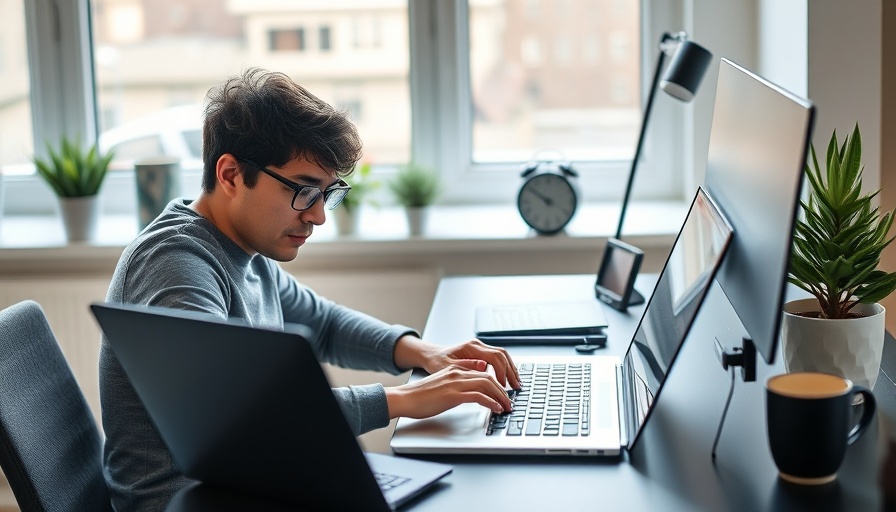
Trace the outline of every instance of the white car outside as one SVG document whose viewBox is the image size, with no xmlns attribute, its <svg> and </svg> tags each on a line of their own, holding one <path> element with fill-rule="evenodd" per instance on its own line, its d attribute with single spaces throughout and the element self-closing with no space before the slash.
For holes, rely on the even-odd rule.
<svg viewBox="0 0 896 512">
<path fill-rule="evenodd" d="M 174 107 L 152 113 L 104 132 L 99 136 L 99 146 L 102 152 L 115 151 L 115 156 L 110 170 L 119 170 L 132 169 L 135 161 L 145 158 L 168 156 L 179 158 L 183 169 L 201 169 L 202 111 L 200 105 L 192 104 Z"/>
</svg>

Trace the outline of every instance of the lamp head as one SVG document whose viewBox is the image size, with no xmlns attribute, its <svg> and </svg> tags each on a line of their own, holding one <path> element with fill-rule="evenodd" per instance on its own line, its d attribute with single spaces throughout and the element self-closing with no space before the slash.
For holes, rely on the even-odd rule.
<svg viewBox="0 0 896 512">
<path fill-rule="evenodd" d="M 665 92 L 681 101 L 688 102 L 692 100 L 712 59 L 712 53 L 693 41 L 682 40 L 679 44 L 662 78 L 660 85 Z"/>
</svg>

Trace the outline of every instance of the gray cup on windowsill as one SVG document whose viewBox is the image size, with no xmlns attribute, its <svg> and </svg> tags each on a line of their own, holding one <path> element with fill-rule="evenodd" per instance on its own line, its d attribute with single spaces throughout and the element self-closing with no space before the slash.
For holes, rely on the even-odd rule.
<svg viewBox="0 0 896 512">
<path fill-rule="evenodd" d="M 166 156 L 155 157 L 142 159 L 135 162 L 135 175 L 138 209 L 138 226 L 141 231 L 161 213 L 169 202 L 180 195 L 180 163 L 178 158 Z"/>
</svg>

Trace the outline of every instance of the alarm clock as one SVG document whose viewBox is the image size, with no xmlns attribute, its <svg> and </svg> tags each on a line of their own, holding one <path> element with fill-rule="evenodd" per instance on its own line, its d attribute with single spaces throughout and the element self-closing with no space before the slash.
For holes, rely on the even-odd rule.
<svg viewBox="0 0 896 512">
<path fill-rule="evenodd" d="M 560 232 L 574 216 L 578 205 L 578 197 L 577 188 L 574 182 L 578 175 L 569 162 L 539 161 L 527 163 L 521 175 L 524 179 L 518 194 L 517 203 L 518 210 L 525 223 L 539 234 L 548 235 Z"/>
</svg>

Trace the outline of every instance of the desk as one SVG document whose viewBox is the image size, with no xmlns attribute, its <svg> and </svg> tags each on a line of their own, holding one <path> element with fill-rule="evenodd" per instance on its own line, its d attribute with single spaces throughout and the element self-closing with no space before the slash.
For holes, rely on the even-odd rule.
<svg viewBox="0 0 896 512">
<path fill-rule="evenodd" d="M 727 345 L 740 344 L 740 325 L 718 286 L 713 287 L 671 373 L 636 448 L 632 452 L 611 460 L 590 457 L 430 456 L 424 458 L 454 464 L 455 470 L 437 488 L 412 502 L 406 509 L 417 511 L 502 510 L 575 510 L 726 511 L 843 510 L 872 511 L 881 510 L 881 493 L 877 487 L 878 466 L 885 450 L 883 431 L 876 423 L 857 443 L 850 447 L 836 482 L 816 488 L 792 486 L 779 480 L 766 441 L 763 382 L 771 375 L 784 371 L 780 356 L 772 367 L 760 362 L 756 382 L 742 383 L 739 376 L 718 449 L 717 463 L 711 462 L 711 448 L 731 380 L 716 359 L 712 337 L 727 334 L 712 330 L 713 325 L 729 325 Z M 545 300 L 575 300 L 593 297 L 593 275 L 556 276 L 452 277 L 441 280 L 423 337 L 446 346 L 471 337 L 475 307 L 484 304 L 504 304 Z M 623 314 L 607 308 L 609 342 L 604 354 L 623 356 L 643 310 L 643 304 Z M 891 338 L 885 347 L 885 361 L 875 392 L 881 412 L 890 417 L 896 416 L 896 385 L 890 377 L 896 369 L 896 356 Z M 512 354 L 572 354 L 572 347 L 513 347 Z M 648 296 L 656 276 L 641 276 L 636 286 Z M 181 503 L 202 493 L 188 490 L 177 495 Z"/>
<path fill-rule="evenodd" d="M 721 368 L 713 348 L 714 325 L 730 325 L 730 339 L 722 341 L 730 346 L 740 343 L 740 324 L 717 285 L 710 290 L 703 308 L 671 372 L 638 444 L 632 452 L 612 461 L 589 458 L 434 456 L 426 458 L 455 465 L 454 473 L 447 478 L 443 487 L 414 503 L 413 511 L 460 510 L 474 506 L 476 510 L 679 510 L 686 511 L 838 510 L 880 511 L 881 494 L 877 487 L 877 471 L 884 452 L 881 427 L 874 426 L 850 448 L 835 484 L 817 488 L 794 487 L 779 480 L 767 446 L 764 407 L 764 383 L 767 377 L 784 371 L 780 356 L 772 367 L 760 361 L 756 382 L 743 383 L 738 375 L 732 402 L 718 447 L 716 464 L 711 459 L 712 444 L 730 385 L 730 375 Z M 476 305 L 546 300 L 575 300 L 593 297 L 593 275 L 488 277 L 452 277 L 441 280 L 425 330 L 425 339 L 449 345 L 470 336 Z M 606 307 L 609 322 L 607 354 L 623 357 L 644 305 L 623 314 Z M 896 415 L 896 388 L 886 369 L 896 367 L 896 356 L 890 339 L 885 354 L 887 361 L 874 391 L 883 413 Z M 511 354 L 567 354 L 574 350 L 570 347 L 511 348 Z M 653 276 L 641 276 L 637 287 L 648 296 L 652 289 Z"/>
</svg>

